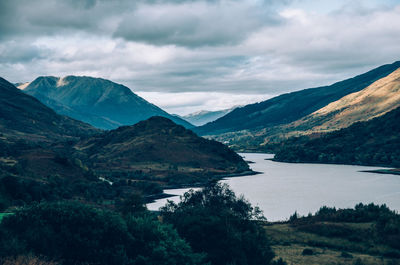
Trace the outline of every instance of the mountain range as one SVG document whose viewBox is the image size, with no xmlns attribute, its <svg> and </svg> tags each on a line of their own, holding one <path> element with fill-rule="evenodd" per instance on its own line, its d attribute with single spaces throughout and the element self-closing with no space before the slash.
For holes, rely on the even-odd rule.
<svg viewBox="0 0 400 265">
<path fill-rule="evenodd" d="M 197 132 L 206 136 L 228 144 L 237 150 L 246 151 L 256 150 L 261 151 L 271 150 L 276 144 L 294 136 L 329 132 L 348 127 L 357 122 L 366 121 L 384 114 L 400 106 L 399 86 L 400 62 L 381 66 L 366 73 L 334 84 L 330 86 L 303 90 L 279 96 L 263 102 L 238 108 L 217 120 L 194 129 Z"/>
<path fill-rule="evenodd" d="M 58 113 L 86 122 L 98 128 L 105 129 L 114 129 L 123 125 L 132 125 L 142 120 L 145 120 L 153 116 L 162 116 L 170 119 L 176 123 L 189 128 L 194 127 L 190 123 L 178 117 L 169 114 L 158 107 L 148 102 L 134 93 L 127 87 L 102 78 L 96 78 L 84 76 L 70 76 L 62 77 L 45 76 L 36 78 L 33 82 L 18 85 L 24 92 L 36 98 L 49 107 L 53 109 Z"/>
<path fill-rule="evenodd" d="M 298 120 L 326 106 L 331 103 L 340 99 L 347 95 L 362 90 L 381 78 L 385 77 L 400 67 L 400 61 L 390 64 L 384 65 L 365 73 L 349 79 L 327 86 L 312 88 L 281 95 L 259 103 L 252 104 L 237 108 L 226 115 L 214 121 L 194 129 L 199 135 L 220 135 L 226 133 L 238 132 L 246 130 L 260 130 L 278 125 L 287 124 Z"/>
<path fill-rule="evenodd" d="M 181 117 L 192 124 L 196 126 L 200 126 L 210 122 L 214 121 L 223 116 L 227 114 L 236 108 L 237 107 L 233 107 L 231 108 L 215 111 L 210 111 L 204 110 L 192 113 L 182 116 Z"/>
<path fill-rule="evenodd" d="M 0 78 L 0 160 L 0 209 L 6 207 L 32 201 L 70 199 L 84 200 L 99 204 L 106 200 L 108 205 L 114 205 L 117 201 L 125 198 L 135 192 L 139 192 L 146 196 L 161 193 L 163 188 L 176 185 L 203 184 L 212 179 L 217 179 L 227 175 L 250 172 L 248 165 L 239 155 L 221 143 L 199 137 L 191 131 L 164 117 L 156 116 L 130 126 L 122 126 L 117 129 L 104 131 L 93 127 L 86 123 L 58 114 L 35 98 L 23 92 L 4 79 Z"/>
</svg>

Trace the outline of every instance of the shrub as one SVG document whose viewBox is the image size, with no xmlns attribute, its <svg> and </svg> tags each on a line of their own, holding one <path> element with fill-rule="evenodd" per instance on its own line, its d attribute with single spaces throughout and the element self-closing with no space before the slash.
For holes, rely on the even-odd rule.
<svg viewBox="0 0 400 265">
<path fill-rule="evenodd" d="M 131 216 L 126 222 L 119 214 L 107 211 L 98 210 L 82 204 L 69 202 L 60 203 L 43 203 L 23 208 L 14 215 L 5 217 L 0 225 L 0 257 L 23 255 L 30 253 L 59 261 L 63 264 L 131 264 L 197 264 L 201 257 L 193 254 L 190 248 L 177 234 L 171 227 L 165 227 L 156 220 L 152 220 L 149 216 L 135 218 Z M 136 227 L 142 227 L 146 232 L 141 231 Z"/>
<path fill-rule="evenodd" d="M 164 221 L 173 224 L 176 228 L 181 236 L 186 239 L 196 252 L 203 252 L 207 254 L 209 261 L 213 264 L 223 265 L 224 264 L 240 264 L 244 265 L 257 264 L 269 264 L 274 255 L 270 248 L 264 229 L 255 221 L 264 218 L 258 208 L 254 208 L 242 197 L 237 198 L 232 190 L 229 189 L 228 185 L 214 182 L 199 191 L 191 191 L 184 194 L 180 202 L 177 204 L 170 202 L 161 210 Z"/>
<path fill-rule="evenodd" d="M 306 248 L 302 251 L 302 255 L 305 255 L 303 256 L 308 255 L 313 255 L 314 253 L 312 249 Z"/>
</svg>

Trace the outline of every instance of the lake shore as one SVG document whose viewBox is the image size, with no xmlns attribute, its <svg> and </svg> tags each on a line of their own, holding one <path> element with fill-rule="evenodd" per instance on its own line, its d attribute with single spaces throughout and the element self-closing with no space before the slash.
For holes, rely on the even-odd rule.
<svg viewBox="0 0 400 265">
<path fill-rule="evenodd" d="M 250 165 L 253 171 L 262 173 L 249 175 L 232 177 L 226 176 L 219 181 L 228 184 L 237 195 L 243 194 L 254 206 L 259 206 L 269 221 L 286 221 L 295 211 L 301 215 L 308 215 L 308 213 L 314 213 L 323 205 L 340 208 L 349 208 L 360 202 L 369 203 L 385 204 L 396 211 L 400 210 L 400 199 L 399 195 L 400 185 L 400 180 L 398 176 L 389 174 L 367 173 L 361 171 L 371 171 L 380 170 L 384 168 L 352 165 L 297 163 L 283 163 L 269 160 L 274 155 L 263 153 L 239 153 L 245 160 L 254 161 Z M 180 195 L 192 188 L 199 188 L 200 186 L 187 186 L 182 189 L 172 189 L 163 191 L 168 194 L 175 194 L 168 199 L 178 202 Z M 161 206 L 165 205 L 167 199 L 161 199 L 148 205 L 149 209 L 157 210 Z"/>
</svg>

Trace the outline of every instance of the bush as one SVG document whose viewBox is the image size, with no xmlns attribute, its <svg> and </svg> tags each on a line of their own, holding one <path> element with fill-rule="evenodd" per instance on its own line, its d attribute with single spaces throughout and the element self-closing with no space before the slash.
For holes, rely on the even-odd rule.
<svg viewBox="0 0 400 265">
<path fill-rule="evenodd" d="M 59 261 L 65 264 L 131 264 L 198 264 L 200 256 L 192 254 L 190 247 L 181 239 L 177 235 L 176 231 L 169 227 L 165 227 L 157 221 L 145 216 L 139 218 L 130 217 L 126 222 L 120 215 L 110 212 L 96 209 L 77 203 L 64 202 L 60 203 L 43 203 L 27 207 L 19 211 L 14 215 L 5 217 L 0 225 L 0 257 L 23 255 L 30 253 Z M 146 230 L 146 235 L 136 228 L 141 227 Z M 146 238 L 147 234 L 152 235 Z"/>
<path fill-rule="evenodd" d="M 308 255 L 313 255 L 314 253 L 312 249 L 306 248 L 302 251 L 302 254 L 303 256 Z"/>
<path fill-rule="evenodd" d="M 240 264 L 244 265 L 257 264 L 269 264 L 274 255 L 270 248 L 265 232 L 262 226 L 255 221 L 264 218 L 258 208 L 253 208 L 243 197 L 237 198 L 232 190 L 229 189 L 228 185 L 214 182 L 199 191 L 192 191 L 185 193 L 178 204 L 170 202 L 161 209 L 162 215 L 165 222 L 173 224 L 183 238 L 186 239 L 196 252 L 203 252 L 207 254 L 209 261 L 213 264 L 223 265 L 224 264 Z"/>
</svg>

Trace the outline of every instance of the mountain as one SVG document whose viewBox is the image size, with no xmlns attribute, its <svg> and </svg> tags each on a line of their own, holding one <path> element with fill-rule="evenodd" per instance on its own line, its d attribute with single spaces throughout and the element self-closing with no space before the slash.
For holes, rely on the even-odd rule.
<svg viewBox="0 0 400 265">
<path fill-rule="evenodd" d="M 198 133 L 202 135 L 216 135 L 229 132 L 235 132 L 243 130 L 250 130 L 266 128 L 277 125 L 290 123 L 308 115 L 347 95 L 362 90 L 381 78 L 385 77 L 400 67 L 400 61 L 379 67 L 361 75 L 327 86 L 308 89 L 281 95 L 271 99 L 258 103 L 244 106 L 236 109 L 224 116 L 214 121 L 194 129 Z"/>
<path fill-rule="evenodd" d="M 239 155 L 221 143 L 203 138 L 166 118 L 157 116 L 130 126 L 125 126 L 91 137 L 79 142 L 75 146 L 81 160 L 97 171 L 130 172 L 140 172 L 145 175 L 144 179 L 152 178 L 169 184 L 201 182 L 205 182 L 204 176 L 209 176 L 234 174 L 249 171 L 249 167 Z"/>
<path fill-rule="evenodd" d="M 360 121 L 364 121 L 383 115 L 388 112 L 397 108 L 400 107 L 400 68 L 385 77 L 380 79 L 361 91 L 350 94 L 340 99 L 293 123 L 292 127 L 297 128 L 294 130 L 308 130 L 309 132 L 320 132 L 337 130 L 339 129 L 348 127 L 354 123 Z"/>
<path fill-rule="evenodd" d="M 4 79 L 0 77 L 0 200 L 0 209 L 2 203 L 13 205 L 19 201 L 26 202 L 35 198 L 41 199 L 50 197 L 56 194 L 55 190 L 49 190 L 47 183 L 57 180 L 63 180 L 56 185 L 67 187 L 66 183 L 85 180 L 88 176 L 89 171 L 66 157 L 72 143 L 101 131 L 85 123 L 63 116 L 59 115 L 33 97 L 24 93 Z M 60 194 L 67 192 L 65 188 Z"/>
<path fill-rule="evenodd" d="M 24 93 L 5 80 L 0 78 L 0 162 L 0 211 L 12 206 L 22 205 L 33 201 L 72 200 L 87 201 L 102 207 L 118 207 L 118 203 L 128 198 L 134 193 L 140 193 L 148 199 L 155 195 L 159 196 L 166 186 L 203 184 L 212 179 L 218 179 L 225 175 L 251 172 L 246 162 L 233 151 L 220 143 L 199 137 L 192 132 L 164 117 L 154 117 L 133 126 L 123 126 L 115 130 L 103 131 L 82 122 L 58 114 L 33 97 Z"/>
<path fill-rule="evenodd" d="M 152 116 L 164 116 L 188 128 L 194 127 L 179 117 L 174 117 L 161 109 L 133 93 L 128 87 L 104 79 L 82 76 L 67 76 L 63 78 L 48 76 L 46 77 L 39 77 L 28 84 L 23 84 L 22 87 L 24 92 L 37 98 L 43 103 L 57 111 L 59 113 L 88 123 L 96 127 L 104 129 L 114 129 L 122 125 L 131 125 L 148 118 Z"/>
<path fill-rule="evenodd" d="M 200 126 L 210 122 L 214 121 L 230 112 L 237 107 L 216 111 L 208 111 L 204 110 L 196 112 L 183 116 L 181 117 L 192 124 L 196 126 Z"/>
<path fill-rule="evenodd" d="M 62 139 L 71 139 L 89 135 L 99 132 L 100 131 L 85 123 L 63 116 L 57 114 L 51 109 L 46 106 L 33 97 L 22 92 L 13 85 L 4 79 L 0 77 L 0 131 L 2 135 L 2 140 L 9 141 L 12 139 L 24 139 L 33 142 L 47 142 Z"/>
<path fill-rule="evenodd" d="M 346 128 L 336 131 L 327 133 L 298 137 L 294 137 L 282 143 L 276 150 L 275 160 L 289 162 L 310 162 L 325 163 L 354 164 L 378 166 L 400 167 L 400 107 L 383 115 L 364 122 L 358 122 Z"/>
</svg>

